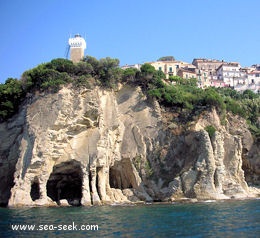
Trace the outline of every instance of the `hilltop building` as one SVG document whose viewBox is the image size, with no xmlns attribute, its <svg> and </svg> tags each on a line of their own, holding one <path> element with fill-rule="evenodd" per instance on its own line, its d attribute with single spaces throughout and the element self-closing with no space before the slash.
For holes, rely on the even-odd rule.
<svg viewBox="0 0 260 238">
<path fill-rule="evenodd" d="M 235 87 L 237 85 L 241 84 L 243 85 L 248 84 L 246 77 L 246 73 L 241 70 L 241 67 L 239 63 L 235 62 L 230 62 L 232 63 L 224 63 L 217 68 L 217 78 L 222 81 L 227 85 L 231 87 Z"/>
<path fill-rule="evenodd" d="M 70 48 L 70 61 L 71 59 L 74 63 L 78 62 L 84 58 L 84 52 L 86 48 L 86 43 L 85 39 L 80 36 L 82 35 L 76 34 L 73 38 L 69 38 L 69 41 L 68 41 Z"/>
<path fill-rule="evenodd" d="M 170 76 L 179 76 L 185 79 L 196 78 L 198 81 L 198 87 L 202 88 L 213 87 L 231 87 L 238 91 L 243 91 L 249 89 L 257 93 L 260 93 L 260 64 L 255 64 L 249 67 L 242 68 L 238 62 L 228 62 L 212 59 L 199 58 L 195 58 L 191 64 L 182 61 L 172 60 L 160 60 L 148 63 L 155 67 L 156 70 L 160 70 L 166 75 L 166 79 L 169 79 Z M 135 68 L 140 69 L 141 64 L 137 64 L 133 65 L 126 65 L 122 67 L 123 69 L 130 68 Z"/>
<path fill-rule="evenodd" d="M 180 68 L 184 68 L 188 66 L 189 66 L 193 67 L 190 64 L 182 61 L 178 61 L 174 60 L 175 61 L 160 61 L 150 62 L 148 63 L 155 67 L 156 70 L 160 70 L 166 75 L 166 79 L 169 79 L 169 76 L 176 76 Z"/>
<path fill-rule="evenodd" d="M 241 88 L 236 87 L 235 89 L 241 91 L 245 91 L 243 90 L 249 89 L 255 92 L 256 93 L 260 93 L 260 70 L 258 70 L 259 68 L 258 69 L 256 68 L 257 69 L 252 71 L 248 73 L 247 72 L 246 79 L 247 77 L 247 82 L 248 84 L 244 87 L 239 87 Z"/>
<path fill-rule="evenodd" d="M 183 68 L 182 68 L 178 70 L 177 75 L 184 79 L 196 78 L 197 76 L 195 69 Z"/>
<path fill-rule="evenodd" d="M 192 63 L 197 69 L 213 73 L 216 72 L 216 69 L 225 62 L 213 59 L 197 58 L 195 58 Z"/>
<path fill-rule="evenodd" d="M 142 65 L 140 64 L 135 64 L 129 65 L 127 64 L 121 67 L 123 69 L 134 68 L 140 70 L 140 69 Z"/>
</svg>

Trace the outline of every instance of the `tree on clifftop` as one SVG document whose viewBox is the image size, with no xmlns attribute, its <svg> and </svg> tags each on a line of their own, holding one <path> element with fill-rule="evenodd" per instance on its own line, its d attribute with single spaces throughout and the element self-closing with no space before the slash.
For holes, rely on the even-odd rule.
<svg viewBox="0 0 260 238">
<path fill-rule="evenodd" d="M 13 78 L 8 78 L 5 83 L 6 84 L 0 84 L 0 121 L 7 118 L 11 116 L 17 112 L 22 99 L 23 98 L 25 93 L 22 87 L 21 81 L 18 80 Z"/>
<path fill-rule="evenodd" d="M 163 56 L 165 57 L 161 57 L 156 61 L 175 61 L 175 60 L 174 56 Z"/>
</svg>

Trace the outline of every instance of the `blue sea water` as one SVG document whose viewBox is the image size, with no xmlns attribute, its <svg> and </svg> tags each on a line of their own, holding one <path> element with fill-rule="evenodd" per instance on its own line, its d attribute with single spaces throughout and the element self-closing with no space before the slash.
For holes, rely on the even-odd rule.
<svg viewBox="0 0 260 238">
<path fill-rule="evenodd" d="M 95 237 L 197 237 L 260 237 L 260 200 L 246 200 L 242 201 L 222 201 L 212 202 L 159 204 L 124 206 L 75 207 L 30 208 L 21 208 L 17 209 L 7 208 L 0 208 L 0 237 Z M 25 230 L 15 231 L 12 230 L 12 225 L 35 225 L 34 231 Z M 84 230 L 58 230 L 65 227 L 72 229 L 79 229 L 83 224 L 86 229 L 91 229 L 90 225 L 98 225 L 98 230 Z M 54 230 L 40 230 L 49 228 Z"/>
</svg>

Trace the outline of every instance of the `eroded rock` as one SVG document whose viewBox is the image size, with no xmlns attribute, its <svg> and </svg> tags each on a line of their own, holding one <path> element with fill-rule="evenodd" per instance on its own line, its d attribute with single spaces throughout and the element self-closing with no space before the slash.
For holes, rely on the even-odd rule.
<svg viewBox="0 0 260 238">
<path fill-rule="evenodd" d="M 259 153 L 248 130 L 244 121 L 237 118 L 233 119 L 229 118 L 226 126 L 221 125 L 219 117 L 215 110 L 203 113 L 198 120 L 193 122 L 188 130 L 183 130 L 181 126 L 167 120 L 156 101 L 148 100 L 139 87 L 124 86 L 117 92 L 104 90 L 98 87 L 90 91 L 78 90 L 66 87 L 55 94 L 44 95 L 25 105 L 19 113 L 7 122 L 0 124 L 1 139 L 0 148 L 0 169 L 1 173 L 0 188 L 0 201 L 1 205 L 20 206 L 28 205 L 43 206 L 66 205 L 93 205 L 146 201 L 170 201 L 187 197 L 193 199 L 225 199 L 233 197 L 240 197 L 257 196 L 258 190 L 249 188 L 245 180 L 243 168 L 250 169 L 250 181 L 259 182 Z M 209 125 L 213 125 L 216 129 L 215 135 L 211 138 L 204 128 Z M 234 130 L 235 125 L 241 129 Z"/>
</svg>

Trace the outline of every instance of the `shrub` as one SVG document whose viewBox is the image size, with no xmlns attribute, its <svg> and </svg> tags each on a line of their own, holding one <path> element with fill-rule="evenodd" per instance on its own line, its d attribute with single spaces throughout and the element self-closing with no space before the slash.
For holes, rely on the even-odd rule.
<svg viewBox="0 0 260 238">
<path fill-rule="evenodd" d="M 77 87 L 83 87 L 81 86 L 88 88 L 88 89 L 92 89 L 95 85 L 95 80 L 92 76 L 88 75 L 83 75 L 78 77 L 74 80 L 73 81 L 73 85 Z"/>
<path fill-rule="evenodd" d="M 128 68 L 123 71 L 123 75 L 122 77 L 123 81 L 129 82 L 127 81 L 133 81 L 131 82 L 135 81 L 136 75 L 138 71 L 138 69 L 134 68 Z"/>
<path fill-rule="evenodd" d="M 217 108 L 221 113 L 224 109 L 225 111 L 225 104 L 223 99 L 213 88 L 209 88 L 205 90 L 204 97 L 204 105 L 213 106 Z"/>
<path fill-rule="evenodd" d="M 84 62 L 79 62 L 76 64 L 75 73 L 75 74 L 79 76 L 84 75 L 93 75 L 94 71 L 93 67 L 90 63 Z"/>
<path fill-rule="evenodd" d="M 215 127 L 211 125 L 207 126 L 206 125 L 205 129 L 208 133 L 210 137 L 211 138 L 212 138 L 216 131 Z"/>
<path fill-rule="evenodd" d="M 243 117 L 247 116 L 246 115 L 246 111 L 244 110 L 243 109 L 238 102 L 237 102 L 231 98 L 227 98 L 225 102 L 226 104 L 226 109 L 234 114 L 239 115 Z"/>
<path fill-rule="evenodd" d="M 60 58 L 56 58 L 58 59 L 54 59 L 50 62 L 44 65 L 48 69 L 52 69 L 59 72 L 66 72 L 68 74 L 73 74 L 75 73 L 77 68 L 76 65 L 74 65 L 72 61 L 66 59 Z"/>
<path fill-rule="evenodd" d="M 5 83 L 6 84 L 0 84 L 0 120 L 6 119 L 13 115 L 18 111 L 20 103 L 25 96 L 25 92 L 22 87 L 21 81 L 18 80 L 13 78 L 8 78 Z"/>
</svg>

